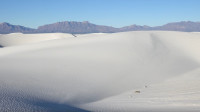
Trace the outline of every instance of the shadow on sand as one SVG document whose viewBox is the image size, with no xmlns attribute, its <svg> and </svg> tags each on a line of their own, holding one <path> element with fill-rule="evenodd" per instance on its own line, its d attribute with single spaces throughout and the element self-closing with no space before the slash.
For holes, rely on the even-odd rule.
<svg viewBox="0 0 200 112">
<path fill-rule="evenodd" d="M 53 102 L 41 100 L 31 101 L 26 100 L 25 102 L 31 105 L 34 105 L 35 107 L 42 108 L 42 110 L 49 112 L 90 112 L 88 111 L 74 107 L 70 106 L 66 104 L 61 104 Z"/>
</svg>

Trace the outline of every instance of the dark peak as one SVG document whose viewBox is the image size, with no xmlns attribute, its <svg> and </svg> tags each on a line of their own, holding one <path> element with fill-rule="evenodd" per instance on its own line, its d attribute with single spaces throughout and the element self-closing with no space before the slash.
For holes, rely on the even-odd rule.
<svg viewBox="0 0 200 112">
<path fill-rule="evenodd" d="M 89 21 L 84 21 L 81 23 L 87 23 L 88 25 Z"/>
<path fill-rule="evenodd" d="M 78 22 L 76 21 L 63 21 L 59 22 L 56 23 L 63 23 L 61 24 L 65 23 L 67 24 L 70 23 L 89 23 L 89 21 Z"/>
<path fill-rule="evenodd" d="M 122 27 L 120 28 L 125 28 L 136 27 L 138 25 L 135 24 L 131 25 Z"/>
<path fill-rule="evenodd" d="M 133 24 L 127 27 L 135 27 L 140 25 Z"/>
<path fill-rule="evenodd" d="M 3 23 L 0 23 L 2 25 L 12 25 L 6 22 L 1 22 Z"/>
<path fill-rule="evenodd" d="M 196 22 L 188 21 L 182 21 L 180 22 L 178 23 L 194 23 Z"/>
<path fill-rule="evenodd" d="M 0 24 L 10 24 L 6 22 L 5 22 L 1 22 Z"/>
<path fill-rule="evenodd" d="M 55 26 L 53 27 L 58 26 L 70 26 L 83 25 L 92 25 L 92 23 L 90 23 L 87 21 L 80 22 L 74 21 L 63 21 L 59 22 L 48 24 L 41 26 L 37 27 L 40 28 L 46 26 Z"/>
<path fill-rule="evenodd" d="M 151 26 L 144 25 L 140 25 L 135 24 L 128 26 L 124 26 L 126 27 L 145 27 L 146 28 Z"/>
<path fill-rule="evenodd" d="M 143 26 L 143 27 L 148 28 L 150 28 L 150 26 L 144 25 Z"/>
<path fill-rule="evenodd" d="M 15 25 L 5 22 L 1 23 L 0 24 L 1 25 L 11 27 L 17 27 L 26 28 L 26 27 L 19 25 Z M 31 29 L 31 28 L 30 27 L 30 29 Z"/>
<path fill-rule="evenodd" d="M 49 26 L 53 25 L 57 26 L 62 25 L 63 26 L 76 25 L 89 25 L 93 24 L 88 22 L 88 21 L 79 22 L 75 21 L 60 21 L 62 22 L 51 23 L 53 24 L 48 24 L 41 26 L 37 27 L 40 28 L 44 26 Z"/>
<path fill-rule="evenodd" d="M 27 33 L 31 32 L 35 29 L 33 29 L 26 27 L 18 25 L 14 25 L 4 22 L 5 23 L 0 23 L 0 32 L 1 34 L 14 33 L 16 32 Z"/>
<path fill-rule="evenodd" d="M 198 23 L 199 25 L 200 22 L 196 22 L 188 21 L 182 21 L 178 22 L 172 22 L 164 25 L 182 25 L 193 24 L 197 24 Z"/>
<path fill-rule="evenodd" d="M 143 30 L 147 30 L 151 28 L 152 27 L 148 26 L 142 25 L 144 26 L 134 24 L 133 25 L 127 26 L 120 28 L 120 31 L 134 31 Z"/>
</svg>

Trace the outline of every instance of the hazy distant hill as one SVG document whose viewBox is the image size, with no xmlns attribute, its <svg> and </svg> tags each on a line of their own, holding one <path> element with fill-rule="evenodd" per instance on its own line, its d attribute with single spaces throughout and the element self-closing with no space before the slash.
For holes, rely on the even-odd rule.
<svg viewBox="0 0 200 112">
<path fill-rule="evenodd" d="M 0 23 L 0 33 L 3 34 L 11 33 L 20 32 L 26 33 L 27 32 L 32 32 L 35 30 L 33 29 L 18 25 L 12 25 L 8 23 L 4 22 L 5 23 Z"/>
<path fill-rule="evenodd" d="M 149 26 L 144 25 L 146 26 L 134 25 L 129 25 L 131 26 L 127 26 L 120 28 L 119 27 L 119 31 L 123 31 L 121 32 L 126 31 L 136 31 L 145 30 L 143 31 L 147 30 L 151 30 L 153 28 Z"/>
<path fill-rule="evenodd" d="M 177 31 L 192 32 L 200 32 L 200 22 L 196 22 L 186 21 L 181 21 L 183 22 L 179 22 L 169 23 L 165 25 L 152 28 L 155 30 L 162 30 L 173 31 Z"/>
<path fill-rule="evenodd" d="M 86 33 L 112 33 L 116 32 L 135 31 L 143 31 L 154 30 L 173 31 L 194 32 L 200 32 L 200 22 L 196 22 L 186 21 L 170 23 L 160 26 L 152 27 L 144 25 L 145 26 L 136 25 L 132 25 L 119 28 L 115 28 L 110 26 L 106 26 L 93 24 L 87 21 L 81 22 L 69 21 L 65 21 L 63 22 L 59 22 L 51 24 L 40 26 L 36 29 L 29 28 L 17 25 L 12 25 L 8 23 L 1 23 L 0 26 L 0 32 L 1 34 L 8 33 L 20 32 L 25 33 L 56 33 L 54 32 L 69 33 L 77 34 Z"/>
</svg>

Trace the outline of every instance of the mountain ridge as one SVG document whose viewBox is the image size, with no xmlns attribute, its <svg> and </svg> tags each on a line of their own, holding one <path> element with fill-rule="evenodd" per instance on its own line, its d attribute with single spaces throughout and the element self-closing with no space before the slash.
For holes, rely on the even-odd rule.
<svg viewBox="0 0 200 112">
<path fill-rule="evenodd" d="M 144 26 L 134 24 L 129 26 L 125 26 L 120 28 L 116 28 L 111 26 L 102 25 L 98 25 L 91 23 L 87 21 L 80 22 L 74 21 L 64 21 L 62 22 L 55 22 L 57 23 L 48 24 L 40 26 L 36 29 L 31 28 L 18 25 L 13 25 L 9 23 L 3 22 L 4 23 L 0 23 L 0 34 L 17 33 L 15 32 L 26 33 L 58 33 L 56 32 L 63 33 L 81 34 L 86 33 L 113 33 L 117 32 L 136 31 L 149 31 L 153 30 L 168 31 L 174 31 L 193 32 L 200 32 L 200 22 L 185 21 L 168 23 L 160 26 L 150 27 L 152 26 L 142 25 Z"/>
<path fill-rule="evenodd" d="M 23 33 L 27 33 L 36 30 L 31 28 L 30 28 L 18 25 L 13 25 L 9 23 L 5 22 L 1 23 L 0 24 L 0 34 L 14 33 L 19 32 Z"/>
</svg>

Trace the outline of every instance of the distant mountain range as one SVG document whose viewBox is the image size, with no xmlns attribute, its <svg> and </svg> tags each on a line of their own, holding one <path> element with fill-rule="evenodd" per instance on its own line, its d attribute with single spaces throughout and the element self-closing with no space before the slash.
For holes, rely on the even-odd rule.
<svg viewBox="0 0 200 112">
<path fill-rule="evenodd" d="M 107 26 L 97 25 L 87 22 L 89 21 L 79 22 L 70 21 L 72 22 L 65 21 L 67 22 L 59 22 L 55 23 L 42 26 L 38 27 L 38 29 L 36 29 L 36 32 L 39 33 L 52 33 L 56 32 L 69 33 L 94 33 L 105 32 L 103 33 L 117 32 L 118 29 L 113 27 Z"/>
<path fill-rule="evenodd" d="M 36 29 L 28 28 L 23 26 L 17 25 L 12 25 L 8 23 L 4 22 L 5 23 L 0 23 L 0 33 L 3 34 L 12 33 L 17 32 L 28 33 L 33 31 Z"/>
<path fill-rule="evenodd" d="M 170 31 L 174 31 L 193 32 L 200 32 L 200 22 L 196 22 L 186 21 L 170 23 L 160 26 L 152 27 L 144 25 L 145 26 L 135 25 L 127 26 L 119 28 L 115 28 L 110 26 L 106 26 L 93 24 L 87 21 L 81 22 L 69 21 L 65 21 L 63 22 L 59 22 L 51 24 L 40 26 L 36 29 L 26 27 L 18 25 L 12 25 L 8 23 L 0 23 L 0 33 L 3 34 L 19 32 L 24 33 L 54 33 L 58 32 L 65 33 L 79 34 L 86 33 L 112 33 L 116 32 L 135 31 L 146 31 L 153 30 Z"/>
</svg>

